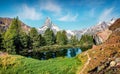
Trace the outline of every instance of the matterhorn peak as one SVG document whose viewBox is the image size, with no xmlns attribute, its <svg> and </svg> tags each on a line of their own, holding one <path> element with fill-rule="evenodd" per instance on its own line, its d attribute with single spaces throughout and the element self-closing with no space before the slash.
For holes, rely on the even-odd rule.
<svg viewBox="0 0 120 74">
<path fill-rule="evenodd" d="M 52 26 L 52 22 L 50 18 L 51 17 L 47 17 L 45 21 L 44 25 L 50 27 Z"/>
<path fill-rule="evenodd" d="M 45 21 L 45 22 L 42 27 L 38 29 L 39 33 L 42 34 L 44 33 L 47 28 L 51 28 L 49 29 L 53 30 L 53 31 L 56 35 L 57 31 L 60 31 L 59 27 L 53 23 L 52 22 L 50 18 L 48 16 Z"/>
</svg>

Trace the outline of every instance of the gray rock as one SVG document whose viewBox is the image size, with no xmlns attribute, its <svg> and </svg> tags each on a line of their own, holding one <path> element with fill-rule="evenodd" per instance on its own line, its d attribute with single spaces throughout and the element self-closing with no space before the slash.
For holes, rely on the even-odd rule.
<svg viewBox="0 0 120 74">
<path fill-rule="evenodd" d="M 103 42 L 102 38 L 100 37 L 96 34 L 92 36 L 94 37 L 93 38 L 96 45 L 102 44 Z"/>
</svg>

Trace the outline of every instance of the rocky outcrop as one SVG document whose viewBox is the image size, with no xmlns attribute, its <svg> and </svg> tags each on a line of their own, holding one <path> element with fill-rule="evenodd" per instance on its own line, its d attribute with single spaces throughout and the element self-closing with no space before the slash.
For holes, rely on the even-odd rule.
<svg viewBox="0 0 120 74">
<path fill-rule="evenodd" d="M 12 22 L 13 18 L 4 18 L 0 17 L 0 32 L 5 32 L 8 28 Z M 22 21 L 19 20 L 21 25 L 22 29 L 26 32 L 30 31 L 30 27 L 22 22 Z"/>
<path fill-rule="evenodd" d="M 102 44 L 104 42 L 108 39 L 112 32 L 113 31 L 107 29 L 105 30 L 94 35 L 93 34 L 94 41 L 96 45 Z"/>
<path fill-rule="evenodd" d="M 94 43 L 97 45 L 101 44 L 102 42 L 103 44 L 103 41 L 101 37 L 99 37 L 96 33 L 94 36 L 93 34 Z"/>
<path fill-rule="evenodd" d="M 116 20 L 115 23 L 112 24 L 109 28 L 109 29 L 113 31 L 117 29 L 118 28 L 120 28 L 120 18 Z"/>
</svg>

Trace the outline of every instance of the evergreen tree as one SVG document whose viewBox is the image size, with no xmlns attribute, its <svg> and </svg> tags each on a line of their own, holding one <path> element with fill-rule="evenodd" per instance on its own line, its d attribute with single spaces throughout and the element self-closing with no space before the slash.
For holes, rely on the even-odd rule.
<svg viewBox="0 0 120 74">
<path fill-rule="evenodd" d="M 60 44 L 62 39 L 61 40 L 62 33 L 61 35 L 61 31 L 58 31 L 56 35 L 56 43 L 59 44 Z"/>
<path fill-rule="evenodd" d="M 45 41 L 44 36 L 43 38 L 41 34 L 39 34 L 38 39 L 39 42 L 39 46 L 44 46 L 45 45 Z"/>
<path fill-rule="evenodd" d="M 63 31 L 61 36 L 61 40 L 60 44 L 62 45 L 66 45 L 68 43 L 68 39 L 66 33 L 66 31 Z"/>
<path fill-rule="evenodd" d="M 26 49 L 29 48 L 30 44 L 30 39 L 28 35 L 24 32 L 23 31 L 20 37 L 20 40 L 22 49 Z"/>
<path fill-rule="evenodd" d="M 79 43 L 81 44 L 79 45 L 92 45 L 93 43 L 93 37 L 89 35 L 82 35 L 82 36 Z"/>
<path fill-rule="evenodd" d="M 29 33 L 31 46 L 30 48 L 35 48 L 39 46 L 38 33 L 36 29 L 35 28 L 31 28 L 30 32 Z"/>
<path fill-rule="evenodd" d="M 47 46 L 48 45 L 53 45 L 55 42 L 55 36 L 52 30 L 51 31 L 49 27 L 45 32 L 44 35 L 45 41 Z"/>
<path fill-rule="evenodd" d="M 76 36 L 71 36 L 70 43 L 70 44 L 74 45 L 78 44 L 78 40 Z"/>
<path fill-rule="evenodd" d="M 20 35 L 21 27 L 20 22 L 18 18 L 19 17 L 15 18 L 14 18 L 10 26 L 6 32 L 4 36 L 4 45 L 7 51 L 8 52 L 13 54 L 18 53 L 19 53 L 20 47 L 20 39 L 19 41 L 20 37 L 19 39 Z"/>
<path fill-rule="evenodd" d="M 68 43 L 68 39 L 66 33 L 66 31 L 61 31 L 63 32 L 59 31 L 58 31 L 56 35 L 56 40 L 57 44 L 64 45 L 66 45 Z"/>
</svg>

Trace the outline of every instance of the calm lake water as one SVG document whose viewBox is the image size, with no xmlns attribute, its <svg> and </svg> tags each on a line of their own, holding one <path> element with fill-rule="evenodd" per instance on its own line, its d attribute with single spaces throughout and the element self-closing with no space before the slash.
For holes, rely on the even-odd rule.
<svg viewBox="0 0 120 74">
<path fill-rule="evenodd" d="M 69 58 L 77 56 L 76 55 L 81 53 L 83 51 L 79 48 L 69 48 L 67 49 L 59 49 L 55 51 L 46 51 L 34 52 L 27 54 L 26 57 L 31 58 L 33 58 L 41 60 L 45 60 L 58 57 L 68 57 Z"/>
<path fill-rule="evenodd" d="M 39 55 L 39 59 L 44 60 L 50 59 L 50 58 L 63 57 L 68 57 L 69 58 L 74 57 L 78 54 L 82 52 L 83 51 L 79 48 L 70 48 L 68 49 L 63 49 L 56 51 L 52 52 L 54 51 L 48 51 L 42 52 L 40 56 Z"/>
</svg>

